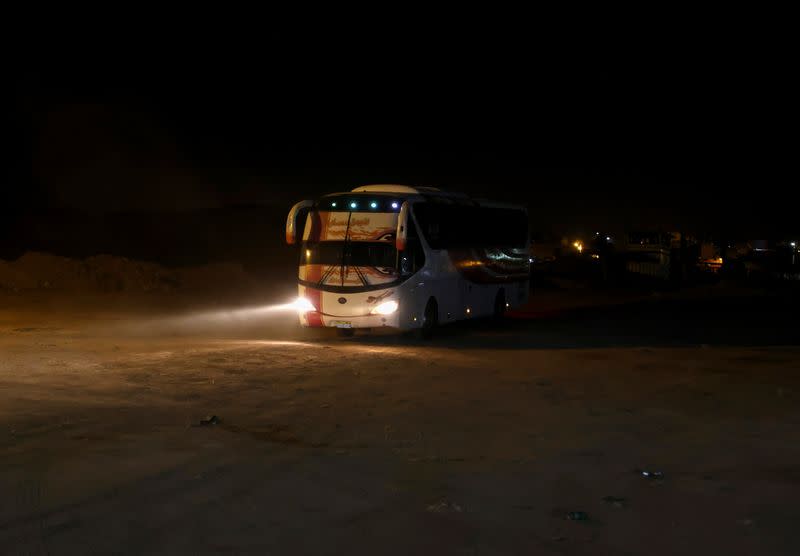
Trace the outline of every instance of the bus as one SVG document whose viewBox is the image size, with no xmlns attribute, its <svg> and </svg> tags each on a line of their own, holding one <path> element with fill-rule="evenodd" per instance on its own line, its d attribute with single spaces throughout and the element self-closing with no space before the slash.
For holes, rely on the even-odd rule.
<svg viewBox="0 0 800 556">
<path fill-rule="evenodd" d="M 429 338 L 437 326 L 461 320 L 483 317 L 502 318 L 508 309 L 525 304 L 528 298 L 530 273 L 528 215 L 523 206 L 474 199 L 462 194 L 445 192 L 436 188 L 399 185 L 370 185 L 296 203 L 290 210 L 286 224 L 286 242 L 299 247 L 298 298 L 295 303 L 302 327 L 334 327 L 342 336 L 351 336 L 356 329 L 391 328 L 403 331 L 417 331 L 422 337 Z"/>
</svg>

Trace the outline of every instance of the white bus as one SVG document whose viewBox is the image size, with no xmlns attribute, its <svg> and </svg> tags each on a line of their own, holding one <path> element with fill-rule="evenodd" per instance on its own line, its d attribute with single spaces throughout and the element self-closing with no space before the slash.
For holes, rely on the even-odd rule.
<svg viewBox="0 0 800 556">
<path fill-rule="evenodd" d="M 506 310 L 526 303 L 529 291 L 528 216 L 524 207 L 472 199 L 465 195 L 444 192 L 434 188 L 397 185 L 370 185 L 356 188 L 350 192 L 330 194 L 315 201 L 301 201 L 292 207 L 286 222 L 286 242 L 300 247 L 298 312 L 303 327 L 334 327 L 343 335 L 352 335 L 355 329 L 389 327 L 401 330 L 417 330 L 426 338 L 439 325 L 460 320 L 490 316 L 501 318 Z"/>
</svg>

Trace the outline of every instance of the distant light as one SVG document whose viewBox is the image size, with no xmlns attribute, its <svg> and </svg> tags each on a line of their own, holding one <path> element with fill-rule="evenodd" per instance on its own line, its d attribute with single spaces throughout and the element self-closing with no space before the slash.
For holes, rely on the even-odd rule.
<svg viewBox="0 0 800 556">
<path fill-rule="evenodd" d="M 505 304 L 506 307 L 510 307 L 510 304 L 508 303 Z"/>
<path fill-rule="evenodd" d="M 306 249 L 305 254 L 307 259 L 309 259 L 311 256 L 311 251 L 308 249 Z"/>
<path fill-rule="evenodd" d="M 594 259 L 599 259 L 600 257 L 600 255 L 598 254 L 593 254 L 590 256 Z"/>
<path fill-rule="evenodd" d="M 596 232 L 595 235 L 598 236 L 600 235 L 600 232 Z"/>
<path fill-rule="evenodd" d="M 374 202 L 374 201 L 370 203 L 370 207 L 374 209 L 378 207 L 377 202 Z"/>
<path fill-rule="evenodd" d="M 357 203 L 355 201 L 350 203 L 350 207 L 354 209 L 357 208 Z"/>
<path fill-rule="evenodd" d="M 471 309 L 469 308 L 467 308 L 466 311 L 467 314 L 470 314 L 471 313 Z"/>
<path fill-rule="evenodd" d="M 391 206 L 393 209 L 397 209 L 398 208 L 398 204 L 397 202 L 393 202 L 392 201 Z"/>
<path fill-rule="evenodd" d="M 797 243 L 796 245 L 796 242 L 791 242 L 790 245 L 792 247 L 796 247 Z"/>
<path fill-rule="evenodd" d="M 533 258 L 529 258 L 529 263 L 533 263 Z"/>
<path fill-rule="evenodd" d="M 611 237 L 610 236 L 606 236 L 606 241 L 609 242 L 611 241 Z"/>
<path fill-rule="evenodd" d="M 578 241 L 574 241 L 573 245 L 577 250 L 581 254 L 583 250 L 583 246 L 582 242 Z"/>
<path fill-rule="evenodd" d="M 337 205 L 337 203 L 335 202 L 331 202 L 331 206 L 334 207 L 338 206 Z"/>
</svg>

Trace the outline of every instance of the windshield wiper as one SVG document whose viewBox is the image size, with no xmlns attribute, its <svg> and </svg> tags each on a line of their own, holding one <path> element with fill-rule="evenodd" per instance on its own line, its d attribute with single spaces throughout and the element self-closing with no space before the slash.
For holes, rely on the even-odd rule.
<svg viewBox="0 0 800 556">
<path fill-rule="evenodd" d="M 327 267 L 322 275 L 320 279 L 317 283 L 317 285 L 323 285 L 334 271 L 335 271 L 336 267 L 336 265 L 332 265 L 328 267 Z"/>
<path fill-rule="evenodd" d="M 356 274 L 361 281 L 363 285 L 368 286 L 369 284 L 366 278 L 363 273 L 360 269 L 357 265 L 353 267 L 355 271 Z"/>
<path fill-rule="evenodd" d="M 349 229 L 352 216 L 352 210 L 348 214 L 348 219 L 344 236 L 344 242 L 342 250 L 341 267 L 340 275 L 341 281 L 341 286 L 344 286 L 344 281 L 346 265 L 345 264 L 346 259 L 349 255 L 349 245 L 350 241 L 349 236 Z"/>
</svg>

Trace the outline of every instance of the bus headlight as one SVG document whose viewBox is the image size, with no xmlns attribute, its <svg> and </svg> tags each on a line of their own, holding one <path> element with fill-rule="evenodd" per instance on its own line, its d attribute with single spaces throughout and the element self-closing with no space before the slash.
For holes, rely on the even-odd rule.
<svg viewBox="0 0 800 556">
<path fill-rule="evenodd" d="M 292 304 L 296 310 L 300 313 L 304 313 L 317 310 L 311 302 L 307 299 L 303 297 L 298 297 Z"/>
<path fill-rule="evenodd" d="M 389 315 L 397 311 L 398 307 L 398 302 L 393 300 L 389 300 L 382 303 L 373 308 L 370 312 L 370 314 L 383 315 Z"/>
</svg>

